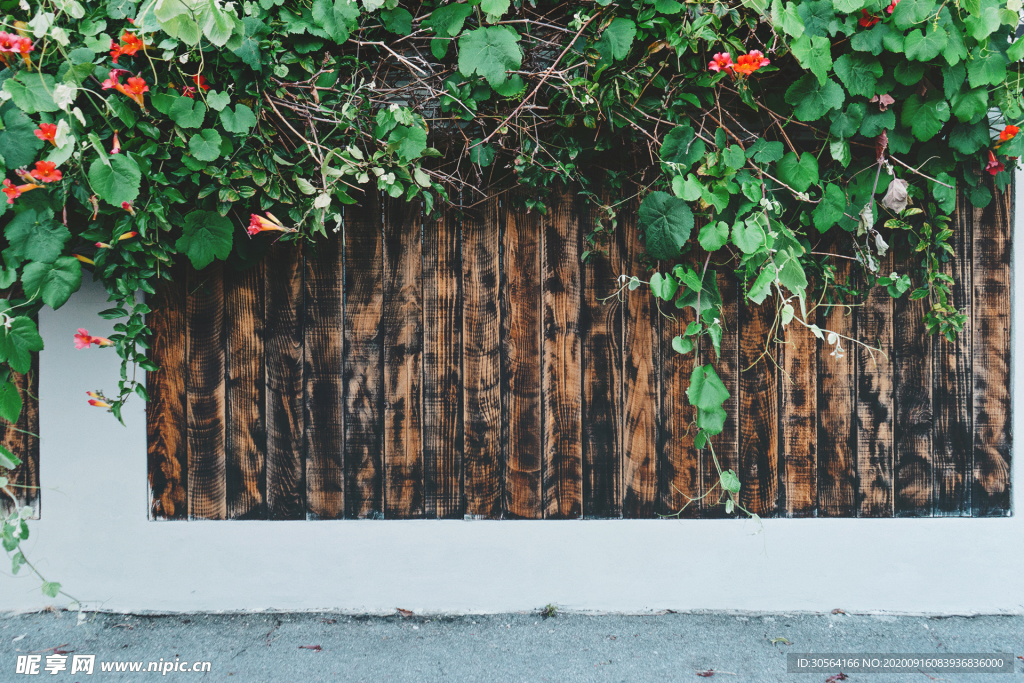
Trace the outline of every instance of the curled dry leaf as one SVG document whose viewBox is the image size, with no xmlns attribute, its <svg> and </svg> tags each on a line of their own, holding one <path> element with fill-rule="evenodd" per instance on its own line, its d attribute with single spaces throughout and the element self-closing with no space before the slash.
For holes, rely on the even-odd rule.
<svg viewBox="0 0 1024 683">
<path fill-rule="evenodd" d="M 413 611 L 401 608 L 396 608 L 399 615 L 406 618 L 410 617 L 414 615 Z"/>
<path fill-rule="evenodd" d="M 696 675 L 700 677 L 712 677 L 715 673 L 713 669 L 707 669 L 709 670 L 698 672 L 696 672 Z"/>
<path fill-rule="evenodd" d="M 321 645 L 304 645 L 299 647 L 299 649 L 306 649 L 315 651 L 319 652 L 323 650 Z"/>
<path fill-rule="evenodd" d="M 909 201 L 908 194 L 908 182 L 902 179 L 896 178 L 891 181 L 888 189 L 882 200 L 882 205 L 896 213 L 899 213 L 906 209 Z"/>
</svg>

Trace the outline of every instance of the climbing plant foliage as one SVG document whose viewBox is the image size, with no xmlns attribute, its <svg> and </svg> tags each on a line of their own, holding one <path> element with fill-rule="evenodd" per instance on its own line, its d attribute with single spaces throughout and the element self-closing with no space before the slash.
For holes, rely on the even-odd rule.
<svg viewBox="0 0 1024 683">
<path fill-rule="evenodd" d="M 599 258 L 621 208 L 634 201 L 651 270 L 625 274 L 624 290 L 648 287 L 668 313 L 693 320 L 672 345 L 682 355 L 719 346 L 723 331 L 716 275 L 732 270 L 749 302 L 773 307 L 777 327 L 798 324 L 841 353 L 843 338 L 806 321 L 814 305 L 849 303 L 872 287 L 927 302 L 924 326 L 952 340 L 967 318 L 953 306 L 942 263 L 954 257 L 949 216 L 959 197 L 978 207 L 992 201 L 991 187 L 1005 188 L 1023 148 L 1020 69 L 1024 41 L 1015 40 L 1022 0 L 736 0 L 704 3 L 661 0 L 403 2 L 399 0 L 99 0 L 1 0 L 0 168 L 3 172 L 0 352 L 2 396 L 13 397 L 10 372 L 28 372 L 30 355 L 42 348 L 34 317 L 42 306 L 61 307 L 90 273 L 109 291 L 115 333 L 108 340 L 79 333 L 78 346 L 112 346 L 124 361 L 116 391 L 93 393 L 90 402 L 119 416 L 130 395 L 147 399 L 139 371 L 157 369 L 147 360 L 146 297 L 176 259 L 200 269 L 220 259 L 239 269 L 259 261 L 274 241 L 335 239 L 344 222 L 343 207 L 376 192 L 421 203 L 426 211 L 472 207 L 503 183 L 533 188 L 526 208 L 543 212 L 546 193 L 557 183 L 572 184 L 596 203 L 601 217 L 584 258 Z M 689 394 L 698 448 L 723 428 L 728 392 L 711 364 L 694 363 Z M 25 558 L 16 549 L 28 530 L 18 510 L 0 530 L 16 571 Z M 911 273 L 883 273 L 880 266 L 890 245 L 913 254 Z M 835 280 L 836 259 L 851 259 L 863 273 L 858 286 Z M 730 511 L 738 502 L 739 480 L 723 471 L 719 491 Z M 0 417 L 17 420 L 20 401 L 0 400 Z M 0 447 L 0 473 L 17 465 L 19 456 Z"/>
</svg>

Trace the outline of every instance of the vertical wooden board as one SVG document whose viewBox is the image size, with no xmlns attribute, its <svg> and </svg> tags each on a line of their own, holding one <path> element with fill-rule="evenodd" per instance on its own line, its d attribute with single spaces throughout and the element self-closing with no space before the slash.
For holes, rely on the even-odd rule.
<svg viewBox="0 0 1024 683">
<path fill-rule="evenodd" d="M 856 373 L 857 349 L 853 343 L 840 339 L 844 355 L 837 353 L 835 347 L 819 347 L 817 359 L 818 418 L 817 432 L 818 450 L 818 515 L 825 517 L 856 517 L 857 466 L 856 409 Z M 857 339 L 856 308 L 836 307 L 822 310 L 820 317 L 822 328 L 850 338 Z M 851 263 L 843 259 L 836 259 L 836 282 L 845 283 L 851 276 Z"/>
<path fill-rule="evenodd" d="M 893 424 L 894 420 L 892 344 L 893 337 L 892 300 L 884 287 L 875 286 L 868 294 L 858 313 L 857 327 L 858 339 L 871 349 L 858 344 L 856 365 L 857 377 L 857 433 L 858 517 L 891 517 L 894 512 L 893 479 Z M 891 251 L 880 263 L 880 272 L 892 272 L 893 263 Z"/>
<path fill-rule="evenodd" d="M 507 196 L 501 200 L 502 229 L 502 356 L 503 438 L 505 472 L 503 515 L 509 519 L 539 519 L 542 515 L 542 495 L 541 346 L 541 283 L 540 220 L 537 212 L 514 207 L 519 196 Z"/>
<path fill-rule="evenodd" d="M 262 519 L 267 517 L 266 497 L 266 463 L 267 443 L 265 410 L 264 327 L 265 303 L 264 296 L 265 262 L 244 271 L 235 271 L 225 266 L 224 281 L 226 352 L 226 384 L 225 389 L 226 423 L 225 460 L 227 516 L 232 519 Z"/>
<path fill-rule="evenodd" d="M 1011 457 L 1010 335 L 1011 323 L 1011 280 L 1010 267 L 1012 222 L 1012 201 L 1010 193 L 996 193 L 989 206 L 975 214 L 973 238 L 973 323 L 974 441 L 974 462 L 972 508 L 974 517 L 1010 515 Z"/>
<path fill-rule="evenodd" d="M 780 513 L 788 517 L 807 517 L 816 515 L 818 502 L 818 461 L 817 434 L 818 410 L 817 373 L 818 340 L 808 329 L 794 321 L 781 332 L 784 343 L 779 344 L 780 354 L 780 398 L 779 415 L 780 419 L 779 482 Z M 815 312 L 808 312 L 807 324 L 816 324 L 817 318 Z"/>
<path fill-rule="evenodd" d="M 658 382 L 658 360 L 660 356 L 659 324 L 652 294 L 645 287 L 629 293 L 623 312 L 623 449 L 622 484 L 623 490 L 622 513 L 624 518 L 650 518 L 655 516 L 658 495 L 657 460 L 657 443 L 659 427 Z M 635 220 L 635 205 L 621 211 L 618 233 L 625 274 L 647 280 L 648 275 L 640 260 L 643 250 Z"/>
<path fill-rule="evenodd" d="M 660 316 L 660 358 L 658 364 L 661 373 L 659 382 L 661 414 L 659 441 L 659 514 L 693 517 L 699 515 L 702 501 L 699 500 L 701 481 L 702 457 L 709 454 L 694 447 L 694 430 L 690 427 L 695 417 L 695 409 L 689 404 L 686 393 L 695 364 L 713 363 L 714 353 L 707 338 L 703 338 L 701 348 L 682 356 L 672 348 L 674 337 L 683 335 L 689 323 L 696 319 L 693 309 L 677 309 L 674 304 L 656 300 L 656 306 L 660 307 L 664 317 Z M 706 254 L 699 251 L 689 265 L 701 272 Z M 676 264 L 663 262 L 660 268 L 666 276 Z"/>
<path fill-rule="evenodd" d="M 720 476 L 715 465 L 716 461 L 723 472 L 732 470 L 736 473 L 741 472 L 739 445 L 740 360 L 739 356 L 740 302 L 743 296 L 741 286 L 734 274 L 725 266 L 720 266 L 717 281 L 723 304 L 720 314 L 720 321 L 724 327 L 721 343 L 721 357 L 715 361 L 717 373 L 731 395 L 723 405 L 727 415 L 723 431 L 710 439 L 711 448 L 703 449 L 701 461 L 701 487 L 700 492 L 702 496 L 718 484 Z M 721 517 L 725 515 L 720 488 L 716 492 L 702 499 L 700 503 L 702 517 Z M 709 359 L 714 355 L 709 350 Z"/>
<path fill-rule="evenodd" d="M 344 272 L 342 235 L 331 235 L 324 241 L 316 243 L 315 250 L 307 249 L 305 257 L 304 294 L 303 304 L 304 362 L 303 369 L 307 515 L 308 519 L 339 519 L 345 514 L 343 341 L 344 337 L 343 299 Z"/>
<path fill-rule="evenodd" d="M 933 393 L 932 469 L 934 486 L 932 514 L 936 516 L 971 516 L 970 483 L 973 444 L 972 349 L 973 326 L 970 318 L 952 343 L 937 333 L 932 339 Z M 960 195 L 951 228 L 955 232 L 951 240 L 955 253 L 942 267 L 942 272 L 953 278 L 951 303 L 957 310 L 971 314 L 973 293 L 971 284 L 974 212 L 964 197 Z"/>
<path fill-rule="evenodd" d="M 187 403 L 188 485 L 188 513 L 191 518 L 224 519 L 227 515 L 225 477 L 225 352 L 224 327 L 223 267 L 221 262 L 215 262 L 200 272 L 189 266 L 187 274 L 187 311 L 185 325 L 187 331 L 188 399 Z"/>
<path fill-rule="evenodd" d="M 613 235 L 598 246 L 606 253 L 593 251 L 582 267 L 582 292 L 580 326 L 583 412 L 582 423 L 584 517 L 589 518 L 615 518 L 621 516 L 622 418 L 622 301 L 615 295 L 619 287 L 617 279 L 621 271 L 618 245 Z M 596 209 L 591 206 L 579 206 L 580 228 L 584 235 L 594 224 Z"/>
<path fill-rule="evenodd" d="M 266 366 L 267 472 L 267 497 L 268 517 L 273 520 L 306 519 L 306 489 L 304 463 L 303 367 L 304 363 L 303 306 L 303 255 L 301 247 L 293 243 L 278 243 L 268 255 L 266 273 L 265 361 Z"/>
<path fill-rule="evenodd" d="M 33 352 L 31 369 L 25 374 L 11 372 L 8 381 L 13 384 L 22 401 L 22 408 L 16 423 L 3 422 L 0 426 L 0 442 L 14 455 L 21 460 L 21 464 L 13 470 L 3 472 L 8 479 L 7 490 L 17 498 L 19 507 L 31 506 L 34 511 L 31 519 L 39 519 L 41 498 L 39 489 L 38 406 L 38 354 Z M 12 512 L 14 504 L 6 492 L 0 491 L 0 511 L 7 513 Z"/>
<path fill-rule="evenodd" d="M 424 514 L 423 486 L 424 482 L 421 424 L 423 325 L 422 295 L 421 208 L 418 202 L 388 200 L 385 205 L 384 232 L 384 301 L 383 324 L 384 346 L 384 447 L 385 517 L 391 519 L 423 518 Z"/>
<path fill-rule="evenodd" d="M 924 327 L 925 300 L 911 301 L 908 294 L 893 301 L 893 354 L 894 422 L 893 426 L 895 495 L 894 500 L 894 515 L 904 517 L 909 516 L 918 517 L 931 515 L 933 506 L 932 435 L 932 344 Z"/>
<path fill-rule="evenodd" d="M 768 353 L 778 355 L 776 336 L 773 326 L 776 316 L 774 295 L 758 305 L 745 301 L 740 310 L 740 333 L 739 342 L 740 378 L 738 415 L 740 448 L 739 453 L 740 502 L 748 510 L 763 517 L 771 516 L 778 510 L 779 454 L 778 368 L 775 361 Z"/>
<path fill-rule="evenodd" d="M 492 518 L 500 517 L 502 501 L 501 425 L 500 338 L 501 326 L 499 306 L 499 250 L 498 199 L 488 199 L 480 208 L 467 210 L 463 219 L 463 283 L 464 291 L 463 314 L 464 325 L 463 338 L 464 466 L 464 514 Z"/>
<path fill-rule="evenodd" d="M 146 373 L 146 384 L 149 400 L 146 405 L 148 454 L 149 514 L 151 519 L 187 519 L 188 457 L 186 427 L 187 330 L 186 325 L 186 271 L 182 264 L 169 269 L 172 280 L 160 279 L 155 287 L 155 294 L 148 298 L 147 302 L 152 311 L 145 319 L 152 332 L 149 359 L 160 369 Z"/>
<path fill-rule="evenodd" d="M 345 210 L 345 303 L 344 328 L 345 438 L 344 461 L 347 490 L 345 498 L 346 516 L 353 518 L 374 518 L 383 514 L 383 351 L 381 333 L 383 258 L 381 205 L 379 195 L 370 192 L 361 205 L 348 206 Z"/>
<path fill-rule="evenodd" d="M 463 437 L 461 387 L 462 363 L 462 265 L 461 260 L 462 246 L 458 219 L 448 211 L 425 223 L 423 239 L 423 314 L 424 336 L 423 361 L 423 449 L 425 479 L 424 492 L 425 515 L 430 518 L 452 518 L 462 515 L 462 445 Z"/>
<path fill-rule="evenodd" d="M 579 245 L 580 237 L 573 198 L 568 189 L 552 194 L 549 211 L 542 221 L 541 253 L 542 257 L 543 347 L 542 388 L 544 440 L 543 445 L 543 496 L 544 518 L 575 519 L 582 517 L 582 399 L 581 350 L 579 324 L 581 302 Z"/>
</svg>

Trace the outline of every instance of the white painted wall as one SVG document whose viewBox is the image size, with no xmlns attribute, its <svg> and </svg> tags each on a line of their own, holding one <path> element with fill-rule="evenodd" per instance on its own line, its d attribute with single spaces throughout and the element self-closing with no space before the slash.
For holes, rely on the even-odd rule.
<svg viewBox="0 0 1024 683">
<path fill-rule="evenodd" d="M 127 429 L 86 403 L 85 390 L 113 386 L 119 368 L 111 351 L 72 349 L 72 334 L 81 325 L 98 335 L 110 333 L 110 324 L 95 315 L 107 305 L 101 288 L 89 285 L 59 312 L 44 312 L 39 323 L 46 345 L 40 359 L 42 520 L 33 524 L 27 552 L 45 574 L 86 603 L 107 610 L 141 611 L 338 609 L 389 613 L 397 607 L 430 612 L 488 612 L 530 610 L 551 602 L 573 610 L 827 610 L 950 613 L 1024 613 L 1024 515 L 999 519 L 834 519 L 766 520 L 760 534 L 755 523 L 733 520 L 667 521 L 514 521 L 148 522 L 147 509 L 145 416 L 140 401 L 126 410 Z M 54 601 L 42 597 L 35 579 L 0 575 L 0 609 L 35 609 Z M 1024 278 L 1014 279 L 1013 359 L 1021 359 L 1024 336 L 1018 335 Z M 1024 182 L 1017 182 L 1017 240 L 1024 238 Z M 1011 369 L 1015 391 L 1024 381 L 1019 362 Z M 1013 271 L 1024 269 L 1024 250 L 1014 251 Z M 1014 486 L 1014 508 L 1020 511 L 1023 485 Z M 1022 461 L 1015 457 L 1014 482 L 1022 482 Z M 1014 415 L 1014 432 L 1021 434 L 1020 409 Z"/>
</svg>

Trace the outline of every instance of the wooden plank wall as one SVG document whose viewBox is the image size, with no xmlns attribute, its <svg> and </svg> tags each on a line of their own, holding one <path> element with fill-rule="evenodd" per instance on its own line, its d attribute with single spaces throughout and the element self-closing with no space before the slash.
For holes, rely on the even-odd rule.
<svg viewBox="0 0 1024 683">
<path fill-rule="evenodd" d="M 811 517 L 997 516 L 1010 514 L 1010 197 L 1000 194 L 986 210 L 959 210 L 955 224 L 958 259 L 945 267 L 956 278 L 955 305 L 968 311 L 969 328 L 954 345 L 923 334 L 923 304 L 872 293 L 861 307 L 818 309 L 812 322 L 877 348 L 874 352 L 845 341 L 841 357 L 797 325 L 777 330 L 773 310 L 744 306 L 740 284 L 729 274 L 720 275 L 725 333 L 717 369 L 730 392 L 727 428 L 702 451 L 693 449 L 692 414 L 684 396 L 694 358 L 677 356 L 670 345 L 691 318 L 640 290 L 617 297 L 619 274 L 646 276 L 673 266 L 645 261 L 635 221 L 635 201 L 618 206 L 618 229 L 591 259 L 580 261 L 598 212 L 590 202 L 563 190 L 553 195 L 546 216 L 518 208 L 511 192 L 428 220 L 417 206 L 375 197 L 346 209 L 342 234 L 312 246 L 276 245 L 266 262 L 250 271 L 177 269 L 155 298 L 153 358 L 162 369 L 148 375 L 151 517 L 161 519 L 509 518 L 528 519 L 722 517 L 717 494 L 715 460 L 741 478 L 741 506 L 762 516 Z M 860 277 L 848 262 L 839 261 L 837 279 Z M 699 349 L 702 362 L 714 359 L 710 348 Z M 884 271 L 901 268 L 887 256 Z"/>
</svg>

